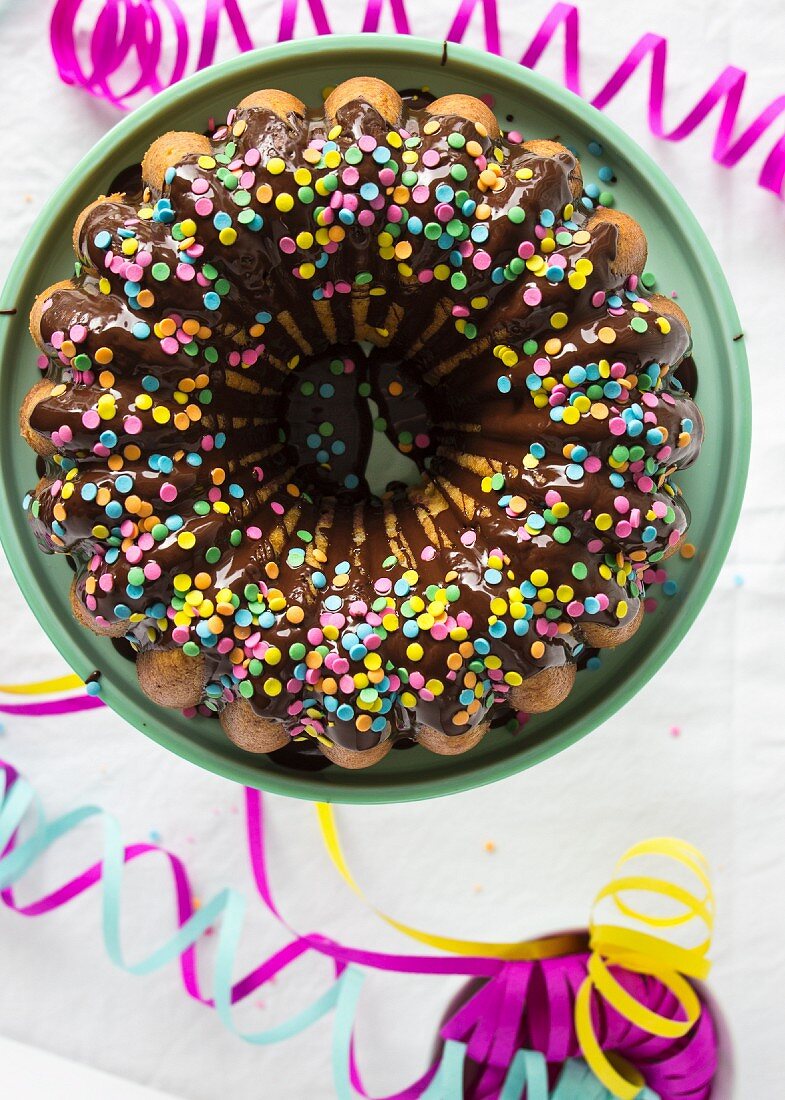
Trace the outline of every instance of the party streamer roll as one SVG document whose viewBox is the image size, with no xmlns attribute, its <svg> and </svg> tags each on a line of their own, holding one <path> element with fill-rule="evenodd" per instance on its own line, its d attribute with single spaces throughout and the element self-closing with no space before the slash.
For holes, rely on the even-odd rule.
<svg viewBox="0 0 785 1100">
<path fill-rule="evenodd" d="M 95 19 L 88 15 L 84 0 L 56 0 L 50 27 L 51 48 L 61 77 L 122 109 L 140 93 L 154 93 L 179 81 L 186 71 L 189 43 L 189 23 L 176 0 L 105 0 Z M 721 106 L 712 153 L 714 161 L 728 168 L 737 164 L 785 114 L 785 95 L 776 96 L 740 133 L 736 133 L 748 73 L 734 66 L 725 67 L 679 124 L 669 129 L 665 123 L 668 41 L 663 36 L 646 32 L 634 45 L 589 102 L 603 110 L 623 89 L 640 67 L 650 65 L 647 123 L 654 136 L 673 142 L 685 140 Z M 534 69 L 555 36 L 563 34 L 563 80 L 569 90 L 583 95 L 581 75 L 581 27 L 579 10 L 572 3 L 555 2 L 522 54 L 519 64 Z M 240 53 L 255 48 L 239 0 L 206 0 L 196 69 L 204 69 L 214 62 L 220 22 L 223 18 L 229 25 Z M 333 32 L 322 0 L 282 0 L 277 40 L 293 39 L 299 13 L 306 5 L 317 36 Z M 367 0 L 358 30 L 377 31 L 386 1 L 397 34 L 411 33 L 405 0 Z M 770 149 L 757 180 L 760 186 L 781 196 L 785 172 L 785 135 L 780 135 Z M 496 0 L 481 0 L 486 50 L 502 55 L 501 25 Z M 448 42 L 462 42 L 480 0 L 460 0 L 444 39 Z M 159 75 L 166 58 L 173 54 L 167 77 Z M 88 39 L 87 48 L 79 45 L 83 35 Z M 127 86 L 118 88 L 117 81 L 124 78 Z"/>
<path fill-rule="evenodd" d="M 371 906 L 380 917 L 403 934 L 428 945 L 459 954 L 485 953 L 510 960 L 541 960 L 548 994 L 539 1010 L 552 1023 L 547 1035 L 537 1031 L 538 1008 L 532 1009 L 529 987 L 536 986 L 530 969 L 516 969 L 512 961 L 473 1002 L 441 1029 L 445 1038 L 463 1038 L 472 1031 L 469 1053 L 477 1063 L 490 1066 L 482 1082 L 489 1089 L 499 1085 L 498 1066 L 507 1064 L 517 1046 L 526 1045 L 545 1051 L 550 1061 L 560 1062 L 579 1050 L 598 1079 L 620 1100 L 638 1098 L 646 1079 L 629 1064 L 619 1070 L 606 1052 L 617 1054 L 634 1051 L 651 1076 L 666 1086 L 663 1097 L 689 1096 L 701 1100 L 709 1096 L 716 1067 L 716 1034 L 696 992 L 684 976 L 703 980 L 707 975 L 715 904 L 705 858 L 695 847 L 675 838 L 654 838 L 634 846 L 619 860 L 614 878 L 596 896 L 589 932 L 590 954 L 554 959 L 545 954 L 550 943 L 553 957 L 570 951 L 569 937 L 553 937 L 528 943 L 487 943 L 466 941 L 412 927 Z M 331 806 L 319 803 L 316 808 L 325 849 L 346 884 L 368 905 L 367 898 L 347 866 Z M 688 1065 L 693 1076 L 689 1092 L 669 1094 L 670 1071 L 679 1064 Z M 669 868 L 668 878 L 646 873 L 621 873 L 629 864 L 649 859 Z M 626 923 L 600 923 L 595 915 L 607 901 Z M 697 925 L 704 933 L 699 943 L 683 947 L 673 938 L 680 930 L 692 934 Z M 678 885 L 678 875 L 685 872 L 693 880 L 693 890 Z M 562 1048 L 551 1046 L 550 1035 L 561 1036 L 567 1044 Z M 659 1061 L 669 1065 L 664 1077 L 655 1068 Z M 633 903 L 639 895 L 648 899 L 648 906 Z M 671 906 L 663 916 L 662 905 Z"/>
</svg>

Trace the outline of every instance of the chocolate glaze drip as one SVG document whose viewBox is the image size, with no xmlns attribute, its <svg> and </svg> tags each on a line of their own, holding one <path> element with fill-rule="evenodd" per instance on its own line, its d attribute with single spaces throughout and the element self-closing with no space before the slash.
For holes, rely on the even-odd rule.
<svg viewBox="0 0 785 1100">
<path fill-rule="evenodd" d="M 406 98 L 400 132 L 416 143 L 416 183 L 380 185 L 380 172 L 408 146 L 366 101 L 347 103 L 332 124 L 316 112 L 281 119 L 264 108 L 238 109 L 213 137 L 213 159 L 188 155 L 170 171 L 161 196 L 144 192 L 137 172 L 123 172 L 113 184 L 126 198 L 94 206 L 78 234 L 83 270 L 71 288 L 56 291 L 42 318 L 51 387 L 31 412 L 31 429 L 55 445 L 60 457 L 32 493 L 32 524 L 43 549 L 70 553 L 79 563 L 78 594 L 99 627 L 126 619 L 134 646 L 175 645 L 171 599 L 178 578 L 205 575 L 212 605 L 221 590 L 261 607 L 247 586 L 257 586 L 266 604 L 259 670 L 237 676 L 237 650 L 197 643 L 207 669 L 206 707 L 220 710 L 250 678 L 254 710 L 284 722 L 294 735 L 320 734 L 345 747 L 363 749 L 390 735 L 408 739 L 422 723 L 456 734 L 507 705 L 511 684 L 586 654 L 581 623 L 615 624 L 643 598 L 633 567 L 662 556 L 687 528 L 689 512 L 668 477 L 699 454 L 703 421 L 688 392 L 697 381 L 685 372 L 690 336 L 677 320 L 663 325 L 613 269 L 618 231 L 608 223 L 582 233 L 586 215 L 570 210 L 572 157 L 544 157 L 490 138 L 465 118 L 428 115 L 424 98 Z M 465 623 L 446 637 L 421 626 L 422 655 L 411 657 L 414 633 L 382 628 L 382 644 L 356 659 L 345 638 L 392 589 L 399 609 L 410 590 L 425 601 L 448 588 Z M 317 627 L 338 684 L 378 651 L 383 675 L 399 677 L 369 729 L 327 704 L 334 694 L 301 675 Z M 422 481 L 373 496 L 364 474 L 374 432 L 367 397 L 376 400 L 388 439 L 417 465 Z M 533 399 L 546 360 L 548 378 L 577 392 L 597 390 L 574 425 L 554 418 L 548 397 Z M 548 575 L 531 602 L 542 633 L 514 633 L 507 592 L 541 571 Z M 564 278 L 529 267 L 551 225 Z M 316 241 L 315 206 L 330 212 L 328 245 Z M 141 553 L 132 548 L 150 515 L 159 520 Z M 446 658 L 467 639 L 478 647 L 455 667 Z M 625 434 L 623 413 L 640 410 L 641 434 Z M 486 165 L 500 166 L 501 188 L 482 186 Z M 605 362 L 616 374 L 586 380 L 586 366 Z M 451 268 L 445 258 L 468 243 L 471 260 Z M 299 739 L 273 757 L 287 765 L 305 742 Z M 282 688 L 274 695 L 258 688 L 271 669 Z M 270 589 L 301 617 L 270 607 Z M 183 265 L 183 239 L 193 226 L 192 256 Z M 553 519 L 554 493 L 568 512 Z M 367 359 L 357 340 L 377 345 Z M 354 705 L 363 687 L 343 693 Z M 330 615 L 343 621 L 330 637 Z M 502 619 L 507 632 L 488 631 Z"/>
</svg>

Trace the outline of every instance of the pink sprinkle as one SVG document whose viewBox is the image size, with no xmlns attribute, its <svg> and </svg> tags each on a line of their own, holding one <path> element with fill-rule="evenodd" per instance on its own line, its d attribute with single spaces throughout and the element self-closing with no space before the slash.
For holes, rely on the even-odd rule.
<svg viewBox="0 0 785 1100">
<path fill-rule="evenodd" d="M 473 257 L 473 264 L 476 269 L 482 271 L 487 269 L 491 264 L 491 258 L 489 254 L 482 250 L 478 250 Z"/>
<path fill-rule="evenodd" d="M 201 195 L 207 192 L 210 186 L 208 180 L 202 177 L 199 177 L 193 181 L 191 189 L 194 194 Z M 257 149 L 252 151 L 258 153 Z"/>
<path fill-rule="evenodd" d="M 179 345 L 176 338 L 170 336 L 164 338 L 160 341 L 161 347 L 166 354 L 173 355 L 177 354 L 179 350 Z"/>
<path fill-rule="evenodd" d="M 615 531 L 616 535 L 620 538 L 626 538 L 630 536 L 632 532 L 632 526 L 627 520 L 621 520 L 616 524 Z"/>
<path fill-rule="evenodd" d="M 162 572 L 160 565 L 154 561 L 149 561 L 144 567 L 143 571 L 147 580 L 152 581 L 158 580 Z"/>
<path fill-rule="evenodd" d="M 524 303 L 531 307 L 535 307 L 541 303 L 542 295 L 540 291 L 537 287 L 531 286 L 524 291 L 523 298 Z"/>
<path fill-rule="evenodd" d="M 391 168 L 385 167 L 380 170 L 379 175 L 379 181 L 383 187 L 388 187 L 393 185 L 395 181 L 395 174 Z M 379 201 L 380 195 L 373 203 L 375 209 L 380 209 L 383 204 L 383 198 L 381 204 Z"/>
<path fill-rule="evenodd" d="M 377 141 L 371 134 L 363 134 L 358 141 L 358 146 L 363 152 L 370 153 L 377 147 Z"/>
<path fill-rule="evenodd" d="M 87 330 L 85 326 L 81 324 L 76 324 L 70 328 L 69 333 L 70 338 L 74 343 L 78 343 L 84 341 L 87 335 Z"/>
<path fill-rule="evenodd" d="M 615 417 L 610 419 L 609 424 L 609 430 L 612 435 L 617 436 L 625 435 L 626 429 L 626 423 L 621 417 Z"/>
<path fill-rule="evenodd" d="M 192 265 L 185 263 L 179 263 L 176 267 L 176 276 L 180 281 L 189 282 L 193 280 L 196 274 Z"/>
<path fill-rule="evenodd" d="M 133 282 L 137 282 L 141 281 L 144 275 L 144 267 L 137 263 L 132 263 L 128 265 L 125 274 L 126 278 Z"/>
<path fill-rule="evenodd" d="M 207 217 L 213 212 L 213 203 L 211 199 L 207 197 L 204 197 L 197 200 L 194 207 L 196 214 L 202 217 Z"/>
<path fill-rule="evenodd" d="M 425 167 L 432 168 L 438 165 L 440 161 L 440 153 L 435 149 L 430 149 L 425 151 L 422 157 L 422 162 Z"/>
<path fill-rule="evenodd" d="M 141 419 L 134 415 L 127 417 L 124 421 L 124 429 L 127 434 L 134 435 L 141 433 L 143 429 L 143 425 Z"/>
<path fill-rule="evenodd" d="M 279 247 L 282 252 L 288 255 L 293 254 L 296 250 L 296 245 L 294 240 L 290 237 L 286 236 L 281 238 L 279 242 Z"/>
<path fill-rule="evenodd" d="M 420 204 L 427 202 L 429 195 L 429 188 L 422 184 L 418 184 L 412 189 L 411 196 L 414 202 Z"/>
<path fill-rule="evenodd" d="M 597 473 L 601 468 L 601 460 L 596 456 L 589 456 L 584 463 L 584 468 L 587 473 Z"/>
<path fill-rule="evenodd" d="M 425 561 L 431 561 L 435 558 L 436 554 L 436 549 L 432 546 L 426 546 L 421 553 L 421 559 Z"/>
<path fill-rule="evenodd" d="M 97 412 L 93 409 L 85 411 L 82 415 L 82 425 L 89 430 L 92 430 L 98 427 L 100 423 L 100 418 Z"/>
<path fill-rule="evenodd" d="M 175 486 L 171 483 L 165 482 L 161 487 L 159 491 L 160 498 L 167 503 L 171 503 L 176 499 L 178 494 Z"/>
<path fill-rule="evenodd" d="M 594 307 L 597 308 L 601 307 L 605 301 L 605 293 L 602 291 L 596 291 L 592 296 L 591 302 Z"/>
<path fill-rule="evenodd" d="M 467 547 L 471 547 L 475 545 L 477 537 L 476 532 L 470 530 L 462 533 L 460 537 L 460 540 L 463 545 Z"/>
<path fill-rule="evenodd" d="M 352 166 L 347 166 L 341 175 L 341 180 L 344 185 L 350 187 L 355 185 L 359 179 L 359 173 L 356 167 Z"/>
<path fill-rule="evenodd" d="M 540 357 L 534 361 L 533 367 L 534 371 L 539 377 L 547 377 L 550 371 L 550 360 L 544 357 Z"/>
</svg>

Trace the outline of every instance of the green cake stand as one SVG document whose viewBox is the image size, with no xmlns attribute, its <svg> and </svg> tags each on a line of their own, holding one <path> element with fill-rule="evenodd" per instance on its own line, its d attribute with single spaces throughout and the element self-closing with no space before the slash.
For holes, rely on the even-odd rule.
<svg viewBox="0 0 785 1100">
<path fill-rule="evenodd" d="M 738 319 L 722 270 L 695 217 L 657 165 L 616 125 L 571 93 L 517 64 L 452 44 L 443 58 L 443 44 L 414 38 L 361 35 L 292 42 L 249 53 L 199 73 L 166 91 L 121 121 L 101 139 L 50 199 L 20 251 L 0 298 L 0 370 L 3 401 L 0 411 L 0 535 L 21 592 L 53 642 L 80 677 L 100 668 L 104 701 L 150 738 L 197 765 L 247 785 L 301 798 L 360 803 L 413 800 L 449 794 L 508 777 L 565 749 L 630 702 L 680 643 L 710 592 L 726 554 L 738 518 L 747 471 L 751 429 L 749 379 Z M 296 771 L 238 750 L 224 736 L 218 722 L 159 709 L 138 689 L 134 667 L 107 641 L 75 624 L 67 604 L 71 573 L 64 557 L 46 557 L 37 549 L 20 502 L 36 481 L 35 457 L 19 437 L 16 412 L 37 375 L 36 352 L 27 330 L 27 316 L 36 293 L 72 271 L 71 227 L 78 213 L 106 188 L 120 169 L 140 160 L 150 142 L 166 130 L 203 130 L 209 117 L 221 118 L 234 103 L 260 87 L 280 87 L 313 104 L 320 101 L 323 87 L 369 72 L 400 88 L 427 86 L 436 96 L 458 91 L 492 98 L 503 125 L 537 138 L 557 135 L 583 158 L 588 179 L 601 163 L 611 164 L 619 181 L 612 186 L 617 204 L 643 224 L 649 241 L 651 270 L 668 274 L 657 289 L 666 294 L 674 289 L 691 320 L 700 379 L 699 399 L 707 428 L 700 462 L 680 479 L 693 515 L 689 540 L 699 548 L 693 560 L 671 559 L 667 572 L 678 583 L 678 594 L 647 619 L 635 637 L 618 651 L 605 651 L 599 669 L 581 673 L 568 700 L 554 712 L 532 718 L 519 735 L 493 731 L 473 751 L 458 757 L 438 757 L 422 750 L 394 751 L 372 769 L 349 773 L 336 767 L 317 772 Z M 591 141 L 603 144 L 602 162 L 586 153 Z M 53 740 L 52 757 L 64 749 Z"/>
</svg>

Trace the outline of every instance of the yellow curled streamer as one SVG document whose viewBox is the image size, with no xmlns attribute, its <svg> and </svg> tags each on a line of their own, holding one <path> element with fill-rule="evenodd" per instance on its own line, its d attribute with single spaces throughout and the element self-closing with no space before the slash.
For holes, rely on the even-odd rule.
<svg viewBox="0 0 785 1100">
<path fill-rule="evenodd" d="M 64 676 L 46 680 L 22 684 L 0 684 L 0 692 L 7 694 L 24 695 L 32 695 L 62 692 L 84 687 L 84 681 L 75 674 L 69 674 Z"/>
<path fill-rule="evenodd" d="M 596 896 L 590 924 L 590 955 L 586 977 L 578 993 L 575 1006 L 576 1034 L 585 1060 L 599 1080 L 618 1100 L 634 1100 L 640 1091 L 641 1079 L 603 1052 L 596 1035 L 592 1019 L 592 999 L 594 992 L 633 1025 L 659 1037 L 677 1038 L 689 1033 L 701 1015 L 700 1001 L 688 978 L 704 979 L 711 968 L 707 957 L 714 925 L 715 901 L 705 857 L 689 843 L 673 838 L 655 838 L 631 847 L 620 859 L 613 879 Z M 678 1001 L 683 1019 L 674 1019 L 652 1011 L 627 991 L 610 972 L 614 966 L 653 977 L 664 984 Z M 621 873 L 631 861 L 644 857 L 657 857 L 671 862 L 698 881 L 694 891 L 658 876 Z M 640 927 L 595 922 L 594 914 L 601 901 L 611 901 L 620 914 Z M 633 906 L 625 897 L 632 892 L 649 896 L 649 901 L 667 901 L 671 910 L 668 915 Z M 699 943 L 687 948 L 666 938 L 676 930 L 694 936 L 697 928 L 702 929 Z"/>
<path fill-rule="evenodd" d="M 316 808 L 323 841 L 331 860 L 346 883 L 361 900 L 389 925 L 408 937 L 428 946 L 457 955 L 490 957 L 511 960 L 536 960 L 579 952 L 586 950 L 586 937 L 582 934 L 564 934 L 523 941 L 499 943 L 465 940 L 424 931 L 404 923 L 388 915 L 371 903 L 349 870 L 340 842 L 333 812 L 331 806 L 317 802 Z"/>
</svg>

